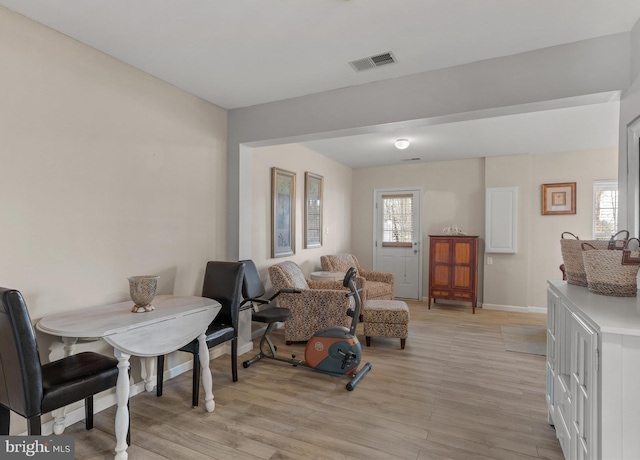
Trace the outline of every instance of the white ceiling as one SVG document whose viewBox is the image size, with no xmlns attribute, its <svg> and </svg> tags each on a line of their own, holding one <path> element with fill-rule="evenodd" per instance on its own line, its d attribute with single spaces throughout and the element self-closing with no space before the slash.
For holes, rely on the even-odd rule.
<svg viewBox="0 0 640 460">
<path fill-rule="evenodd" d="M 0 0 L 3 5 L 202 98 L 227 109 L 242 107 L 422 72 L 630 30 L 640 16 L 640 0 L 312 0 Z M 405 133 L 415 138 L 414 144 L 402 155 L 434 159 L 495 154 L 571 150 L 588 145 L 598 147 L 617 142 L 610 125 L 611 106 L 589 106 L 571 109 L 570 117 L 557 113 L 538 113 L 431 126 L 420 134 Z M 356 156 L 348 160 L 354 166 L 381 164 L 376 145 L 382 142 L 378 137 L 357 136 L 351 139 L 340 138 L 340 142 L 316 141 L 305 144 L 330 156 Z M 398 63 L 357 73 L 349 66 L 348 61 L 392 50 Z M 574 127 L 558 128 L 558 124 L 573 119 L 583 135 L 577 136 Z M 583 118 L 587 118 L 592 130 L 584 130 Z M 570 143 L 585 135 L 592 141 L 582 139 L 579 145 Z M 597 116 L 603 116 L 610 122 L 596 122 Z"/>
<path fill-rule="evenodd" d="M 618 145 L 619 102 L 614 101 L 588 105 L 480 119 L 414 127 L 402 127 L 395 130 L 310 141 L 299 143 L 310 149 L 355 169 L 361 168 L 418 162 L 440 161 L 530 153 L 540 154 L 573 151 L 614 148 Z M 401 138 L 410 140 L 411 146 L 403 151 L 394 147 L 395 140 Z"/>
</svg>

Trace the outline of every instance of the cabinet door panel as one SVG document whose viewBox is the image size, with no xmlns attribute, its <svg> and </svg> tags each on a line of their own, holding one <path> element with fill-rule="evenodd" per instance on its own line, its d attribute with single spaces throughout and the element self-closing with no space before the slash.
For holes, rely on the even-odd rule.
<svg viewBox="0 0 640 460">
<path fill-rule="evenodd" d="M 471 289 L 472 287 L 471 267 L 467 266 L 455 266 L 454 269 L 453 283 L 453 287 L 456 288 Z"/>
<path fill-rule="evenodd" d="M 450 267 L 447 265 L 434 265 L 432 272 L 432 287 L 437 288 L 449 288 L 450 280 Z"/>
<path fill-rule="evenodd" d="M 470 241 L 455 241 L 454 244 L 454 264 L 472 264 L 473 261 L 472 244 Z"/>
<path fill-rule="evenodd" d="M 572 339 L 570 365 L 571 386 L 570 390 L 573 400 L 570 428 L 572 441 L 572 450 L 578 459 L 594 459 L 598 457 L 595 449 L 595 434 L 593 428 L 595 424 L 595 409 L 593 399 L 595 392 L 595 366 L 597 339 L 597 334 L 577 316 L 572 314 L 571 321 L 571 335 Z"/>
<path fill-rule="evenodd" d="M 431 256 L 433 259 L 432 261 L 435 263 L 445 264 L 449 264 L 450 260 L 451 250 L 451 246 L 448 240 L 438 241 L 433 244 L 433 248 Z"/>
</svg>

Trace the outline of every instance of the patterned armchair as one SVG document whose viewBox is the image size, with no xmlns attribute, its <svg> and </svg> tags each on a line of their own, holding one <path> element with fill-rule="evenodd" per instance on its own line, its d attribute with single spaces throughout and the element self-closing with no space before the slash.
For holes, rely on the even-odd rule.
<svg viewBox="0 0 640 460">
<path fill-rule="evenodd" d="M 347 310 L 354 307 L 353 297 L 345 297 L 348 290 L 344 288 L 341 281 L 318 281 L 306 279 L 298 265 L 291 261 L 285 261 L 269 267 L 269 276 L 275 291 L 285 288 L 292 288 L 300 290 L 300 294 L 292 294 L 282 293 L 278 298 L 278 305 L 291 310 L 292 318 L 285 323 L 285 340 L 287 344 L 297 341 L 306 341 L 317 331 L 324 328 L 334 326 L 349 326 L 351 318 L 347 316 Z"/>
<path fill-rule="evenodd" d="M 364 307 L 367 300 L 394 300 L 394 274 L 391 273 L 368 270 L 361 267 L 356 257 L 351 254 L 339 254 L 337 255 L 327 255 L 321 256 L 321 262 L 322 270 L 329 271 L 346 272 L 350 267 L 355 266 L 358 272 L 358 278 L 362 277 L 364 280 L 364 289 L 361 298 Z"/>
</svg>

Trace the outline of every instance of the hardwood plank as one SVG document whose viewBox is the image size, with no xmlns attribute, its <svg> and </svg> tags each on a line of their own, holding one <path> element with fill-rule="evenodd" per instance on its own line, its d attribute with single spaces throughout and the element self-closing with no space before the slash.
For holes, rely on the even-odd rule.
<svg viewBox="0 0 640 460">
<path fill-rule="evenodd" d="M 398 339 L 373 339 L 371 348 L 363 345 L 363 361 L 372 363 L 373 368 L 352 393 L 345 390 L 346 379 L 334 378 L 266 359 L 240 371 L 239 382 L 231 382 L 229 356 L 223 356 L 211 362 L 216 408 L 213 413 L 191 408 L 191 372 L 165 382 L 164 395 L 159 399 L 152 393 L 140 394 L 131 399 L 132 443 L 128 451 L 132 459 L 175 459 L 221 458 L 238 460 L 363 459 L 439 460 L 538 459 L 558 460 L 563 458 L 554 430 L 547 423 L 545 396 L 545 357 L 505 351 L 500 326 L 537 326 L 546 324 L 545 315 L 492 311 L 479 308 L 473 316 L 468 306 L 433 305 L 430 311 L 423 302 L 408 302 L 410 310 L 409 336 L 405 350 L 400 350 Z M 112 459 L 115 442 L 113 434 L 115 408 L 110 408 L 94 416 L 95 428 L 88 433 L 81 422 L 66 429 L 76 438 L 76 459 Z M 274 341 L 284 356 L 304 357 L 304 344 L 285 345 L 283 330 L 273 333 Z M 253 355 L 255 350 L 240 357 L 240 361 Z M 357 329 L 363 343 L 362 324 Z"/>
</svg>

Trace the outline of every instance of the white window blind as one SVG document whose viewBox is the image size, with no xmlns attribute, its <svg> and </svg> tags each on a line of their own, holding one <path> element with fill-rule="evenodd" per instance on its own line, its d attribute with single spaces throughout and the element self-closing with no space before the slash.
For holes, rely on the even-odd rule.
<svg viewBox="0 0 640 460">
<path fill-rule="evenodd" d="M 618 231 L 618 184 L 617 180 L 595 180 L 593 190 L 593 239 L 609 239 L 612 235 Z"/>
<path fill-rule="evenodd" d="M 392 246 L 407 247 L 412 246 L 413 238 L 413 194 L 405 195 L 382 195 L 383 213 L 383 219 L 382 246 Z"/>
</svg>

